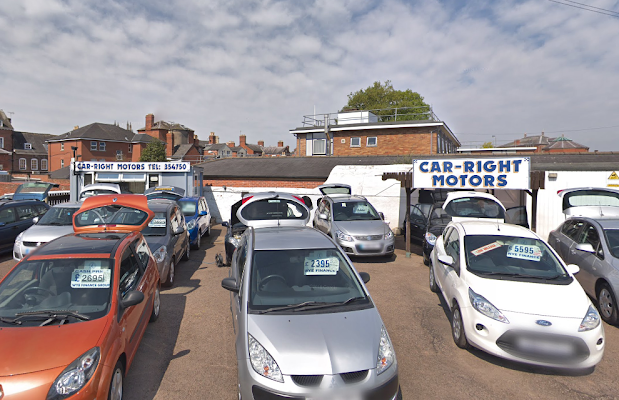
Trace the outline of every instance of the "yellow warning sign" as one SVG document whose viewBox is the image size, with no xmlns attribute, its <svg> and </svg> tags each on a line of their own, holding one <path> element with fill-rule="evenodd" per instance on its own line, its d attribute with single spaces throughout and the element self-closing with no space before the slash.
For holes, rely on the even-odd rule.
<svg viewBox="0 0 619 400">
<path fill-rule="evenodd" d="M 616 171 L 613 171 L 609 177 L 608 176 L 607 187 L 619 187 L 619 176 Z"/>
</svg>

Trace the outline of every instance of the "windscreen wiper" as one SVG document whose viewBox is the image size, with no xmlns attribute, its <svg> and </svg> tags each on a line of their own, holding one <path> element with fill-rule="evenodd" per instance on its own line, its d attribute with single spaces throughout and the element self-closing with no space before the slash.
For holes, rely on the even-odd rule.
<svg viewBox="0 0 619 400">
<path fill-rule="evenodd" d="M 312 305 L 319 305 L 328 304 L 323 302 L 309 301 L 308 301 L 301 303 L 297 304 L 293 304 L 284 306 L 274 307 L 264 310 L 259 311 L 259 314 L 263 314 L 271 312 L 279 311 L 290 310 L 307 306 Z"/>
<path fill-rule="evenodd" d="M 56 320 L 61 321 L 60 325 L 63 325 L 68 319 L 70 317 L 83 321 L 90 320 L 90 317 L 79 313 L 75 311 L 67 310 L 41 310 L 39 311 L 33 311 L 18 313 L 16 313 L 16 320 L 30 317 L 35 318 L 43 318 L 47 319 L 39 326 L 44 326 Z"/>
<path fill-rule="evenodd" d="M 0 317 L 0 322 L 10 324 L 16 325 L 20 325 L 23 323 L 17 319 L 13 319 L 2 317 Z"/>
<path fill-rule="evenodd" d="M 341 302 L 329 302 L 313 304 L 310 304 L 304 307 L 295 309 L 294 311 L 301 311 L 305 310 L 322 308 L 338 306 L 342 306 L 353 303 L 354 302 L 362 300 L 366 300 L 366 298 L 364 297 L 353 297 Z"/>
<path fill-rule="evenodd" d="M 565 275 L 556 275 L 548 277 L 526 274 L 517 273 L 503 272 L 489 272 L 475 271 L 481 275 L 490 276 L 502 276 L 509 277 L 526 278 L 530 278 L 544 280 L 551 280 L 556 279 L 561 277 L 565 277 Z"/>
</svg>

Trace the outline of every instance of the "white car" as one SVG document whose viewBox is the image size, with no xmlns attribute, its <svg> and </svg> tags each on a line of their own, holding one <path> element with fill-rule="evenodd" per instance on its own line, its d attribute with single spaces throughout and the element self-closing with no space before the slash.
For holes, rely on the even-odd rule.
<svg viewBox="0 0 619 400">
<path fill-rule="evenodd" d="M 457 191 L 448 193 L 447 197 L 443 205 L 443 209 L 452 217 L 452 221 L 456 222 L 474 219 L 489 219 L 494 222 L 505 222 L 505 207 L 496 197 L 488 193 L 473 191 Z"/>
<path fill-rule="evenodd" d="M 452 336 L 458 347 L 465 348 L 471 345 L 496 356 L 526 363 L 549 366 L 582 369 L 593 367 L 602 360 L 605 344 L 604 330 L 597 311 L 574 276 L 580 269 L 575 265 L 566 265 L 548 244 L 529 229 L 514 225 L 481 221 L 450 222 L 436 242 L 431 258 L 429 283 L 432 291 L 441 292 L 452 313 Z"/>
</svg>

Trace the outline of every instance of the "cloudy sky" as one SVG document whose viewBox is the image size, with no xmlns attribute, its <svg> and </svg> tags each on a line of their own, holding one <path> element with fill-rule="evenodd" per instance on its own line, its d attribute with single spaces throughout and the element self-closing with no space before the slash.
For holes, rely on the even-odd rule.
<svg viewBox="0 0 619 400">
<path fill-rule="evenodd" d="M 420 93 L 465 145 L 479 145 L 485 141 L 507 142 L 525 134 L 563 135 L 600 151 L 619 150 L 619 19 L 546 0 L 515 1 L 511 0 L 385 0 L 175 0 L 82 1 L 78 0 L 0 0 L 0 109 L 11 113 L 16 130 L 60 134 L 93 122 L 131 122 L 134 129 L 143 127 L 145 114 L 154 112 L 156 119 L 179 122 L 195 130 L 203 140 L 213 130 L 222 141 L 237 140 L 241 131 L 251 144 L 264 139 L 268 145 L 283 140 L 294 148 L 294 137 L 287 131 L 300 125 L 305 114 L 337 112 L 347 101 L 347 93 L 390 79 L 396 89 L 411 89 Z M 619 0 L 577 0 L 583 3 L 619 12 Z"/>
</svg>

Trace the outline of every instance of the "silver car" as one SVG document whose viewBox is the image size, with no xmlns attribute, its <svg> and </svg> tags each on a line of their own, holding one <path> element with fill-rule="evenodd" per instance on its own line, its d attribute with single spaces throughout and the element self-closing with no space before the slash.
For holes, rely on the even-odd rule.
<svg viewBox="0 0 619 400">
<path fill-rule="evenodd" d="M 619 321 L 619 308 L 617 304 L 617 296 L 619 292 L 619 191 L 606 188 L 579 188 L 562 191 L 558 195 L 562 197 L 563 213 L 569 218 L 555 230 L 550 232 L 548 242 L 559 254 L 567 264 L 577 264 L 580 268 L 580 272 L 575 276 L 583 288 L 595 301 L 601 316 L 607 323 L 617 325 Z"/>
<path fill-rule="evenodd" d="M 57 238 L 73 232 L 73 215 L 80 207 L 82 203 L 63 203 L 52 206 L 43 216 L 34 218 L 34 223 L 30 228 L 19 234 L 15 240 L 13 248 L 13 258 L 18 261 L 35 249 L 41 245 Z"/>
<path fill-rule="evenodd" d="M 398 367 L 393 346 L 379 314 L 364 284 L 370 280 L 367 273 L 357 273 L 349 259 L 327 235 L 305 226 L 309 218 L 309 209 L 282 198 L 264 198 L 244 204 L 237 213 L 240 221 L 248 227 L 242 236 L 239 245 L 234 253 L 229 278 L 222 280 L 222 286 L 231 292 L 231 308 L 235 333 L 238 371 L 238 394 L 240 399 L 343 399 L 351 400 L 364 398 L 389 399 L 401 399 L 398 377 Z M 260 209 L 268 211 L 269 215 L 290 215 L 285 221 L 287 226 L 279 225 L 280 219 L 260 220 Z"/>
<path fill-rule="evenodd" d="M 323 196 L 318 203 L 313 222 L 314 227 L 332 237 L 348 255 L 363 256 L 391 256 L 394 252 L 395 243 L 394 234 L 384 220 L 382 213 L 377 212 L 365 197 L 351 195 L 351 186 L 340 184 L 327 184 L 318 187 Z"/>
</svg>

